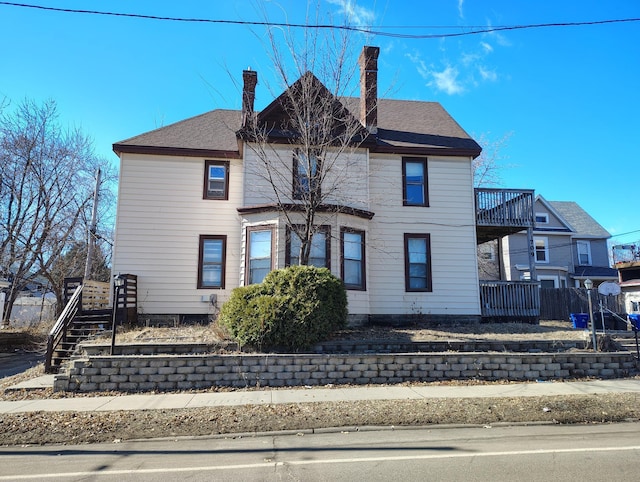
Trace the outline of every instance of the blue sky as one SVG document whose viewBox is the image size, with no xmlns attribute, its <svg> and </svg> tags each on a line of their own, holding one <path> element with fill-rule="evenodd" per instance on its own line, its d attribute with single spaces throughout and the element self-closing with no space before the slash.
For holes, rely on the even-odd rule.
<svg viewBox="0 0 640 482">
<path fill-rule="evenodd" d="M 380 46 L 379 91 L 387 97 L 440 102 L 470 135 L 496 141 L 508 136 L 508 143 L 501 148 L 503 188 L 532 188 L 548 200 L 578 202 L 620 242 L 640 240 L 638 153 L 634 149 L 640 133 L 640 21 L 600 25 L 510 30 L 455 37 L 414 39 L 356 34 L 351 39 L 359 48 L 364 44 Z M 189 23 L 47 11 L 0 4 L 0 95 L 15 104 L 25 98 L 57 101 L 63 123 L 80 127 L 93 138 L 98 154 L 117 162 L 111 143 L 217 108 L 239 109 L 241 72 L 249 66 L 259 74 L 256 108 L 261 109 L 274 98 L 266 86 L 273 77 L 263 27 L 206 23 Z M 372 0 L 355 3 L 347 0 L 319 0 L 324 20 L 329 14 L 335 23 L 372 26 L 377 31 L 412 34 L 455 33 L 470 31 L 470 26 L 490 27 L 640 18 L 640 3 L 635 0 L 535 0 Z M 34 0 L 33 4 L 60 8 L 95 10 L 148 15 L 242 21 L 263 21 L 265 10 L 270 21 L 304 23 L 308 4 L 302 0 L 259 1 L 108 1 Z"/>
</svg>

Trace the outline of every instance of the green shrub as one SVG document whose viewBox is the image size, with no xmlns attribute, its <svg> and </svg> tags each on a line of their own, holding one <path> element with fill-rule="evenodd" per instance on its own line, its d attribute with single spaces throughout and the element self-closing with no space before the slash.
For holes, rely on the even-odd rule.
<svg viewBox="0 0 640 482">
<path fill-rule="evenodd" d="M 223 305 L 220 315 L 220 322 L 241 345 L 247 345 L 260 349 L 283 349 L 294 350 L 306 348 L 327 338 L 333 331 L 345 327 L 347 322 L 347 298 L 343 283 L 325 268 L 317 268 L 309 266 L 294 266 L 270 272 L 263 283 L 234 289 L 228 302 Z"/>
</svg>

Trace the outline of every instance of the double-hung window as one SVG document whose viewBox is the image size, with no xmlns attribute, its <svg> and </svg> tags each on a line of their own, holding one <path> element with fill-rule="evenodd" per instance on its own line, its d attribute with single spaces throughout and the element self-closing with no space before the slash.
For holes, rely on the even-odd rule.
<svg viewBox="0 0 640 482">
<path fill-rule="evenodd" d="M 549 253 L 548 238 L 544 237 L 534 237 L 535 251 L 535 261 L 541 263 L 549 263 Z"/>
<path fill-rule="evenodd" d="M 430 234 L 409 234 L 405 233 L 404 237 L 405 255 L 405 287 L 406 291 L 432 291 Z"/>
<path fill-rule="evenodd" d="M 198 281 L 198 288 L 224 288 L 225 282 L 226 240 L 226 236 L 222 235 L 201 235 L 199 238 L 199 258 Z"/>
<path fill-rule="evenodd" d="M 229 172 L 229 161 L 221 161 L 207 160 L 205 163 L 204 187 L 203 198 L 207 199 L 228 200 Z"/>
<path fill-rule="evenodd" d="M 265 277 L 273 268 L 273 228 L 260 226 L 247 228 L 247 248 L 245 284 L 252 284 L 261 283 Z"/>
<path fill-rule="evenodd" d="M 408 206 L 429 206 L 428 191 L 427 158 L 403 157 L 402 161 L 403 189 L 403 205 Z"/>
<path fill-rule="evenodd" d="M 582 266 L 589 266 L 593 263 L 591 261 L 591 257 L 590 242 L 583 240 L 581 241 L 577 241 L 576 244 L 577 248 L 578 264 Z"/>
<path fill-rule="evenodd" d="M 364 231 L 357 230 L 346 228 L 341 228 L 341 276 L 346 288 L 353 290 L 366 290 L 365 275 L 365 235 Z"/>
<path fill-rule="evenodd" d="M 319 196 L 321 187 L 320 176 L 320 160 L 317 154 L 311 151 L 306 153 L 299 149 L 294 152 L 293 165 L 293 198 L 297 200 L 308 199 L 313 196 Z"/>
<path fill-rule="evenodd" d="M 330 268 L 330 226 L 321 226 L 313 233 L 311 243 L 308 261 L 308 265 L 319 267 L 323 267 Z M 301 242 L 300 238 L 293 230 L 289 230 L 287 240 L 288 244 L 287 249 L 287 257 L 286 262 L 287 266 L 300 264 L 300 256 Z"/>
</svg>

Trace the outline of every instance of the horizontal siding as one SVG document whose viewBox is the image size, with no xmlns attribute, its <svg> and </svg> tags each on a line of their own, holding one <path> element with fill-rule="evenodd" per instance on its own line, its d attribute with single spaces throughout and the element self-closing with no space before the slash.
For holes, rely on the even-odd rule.
<svg viewBox="0 0 640 482">
<path fill-rule="evenodd" d="M 242 163 L 238 160 L 230 160 L 229 201 L 202 200 L 205 158 L 192 158 L 132 155 L 124 154 L 122 160 L 118 199 L 118 209 L 113 264 L 114 272 L 132 273 L 138 275 L 139 289 L 139 302 L 142 315 L 173 313 L 195 314 L 212 313 L 214 309 L 207 303 L 201 301 L 202 297 L 217 292 L 220 305 L 227 298 L 232 288 L 238 285 L 239 273 L 240 222 L 237 210 L 242 200 Z M 227 234 L 227 262 L 225 290 L 209 290 L 197 289 L 197 277 L 199 238 L 201 234 Z"/>
<path fill-rule="evenodd" d="M 244 204 L 248 206 L 265 204 L 278 202 L 274 186 L 283 202 L 292 202 L 293 178 L 292 170 L 294 146 L 277 146 L 267 151 L 270 159 L 270 165 L 281 170 L 281 174 L 268 179 L 267 172 L 256 152 L 250 148 L 245 148 L 244 173 L 247 184 L 252 189 L 247 189 L 244 194 Z M 346 152 L 337 160 L 332 159 L 332 154 L 328 153 L 326 164 L 327 168 L 326 177 L 323 182 L 322 191 L 326 198 L 325 203 L 340 204 L 363 209 L 368 209 L 368 182 L 367 178 L 368 168 L 366 150 L 360 149 L 354 152 Z"/>
<path fill-rule="evenodd" d="M 402 163 L 400 157 L 374 156 L 371 160 L 371 210 L 376 213 L 371 223 L 369 254 L 371 313 L 380 314 L 421 314 L 476 315 L 480 313 L 475 239 L 475 224 L 470 160 L 466 159 L 428 158 L 429 207 L 402 206 Z M 433 288 L 432 293 L 405 292 L 404 250 L 404 233 L 430 233 Z"/>
</svg>

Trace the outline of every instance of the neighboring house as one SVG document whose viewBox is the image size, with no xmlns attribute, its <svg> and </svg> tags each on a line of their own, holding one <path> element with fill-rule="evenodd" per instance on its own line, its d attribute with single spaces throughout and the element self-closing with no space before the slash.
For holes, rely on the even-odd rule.
<svg viewBox="0 0 640 482">
<path fill-rule="evenodd" d="M 625 305 L 626 313 L 640 314 L 640 243 L 632 243 L 634 244 L 618 245 L 612 247 L 614 265 L 618 273 L 618 279 Z"/>
<path fill-rule="evenodd" d="M 360 57 L 361 97 L 338 99 L 367 128 L 368 138 L 344 160 L 343 181 L 333 203 L 324 207 L 311 256 L 314 264 L 326 266 L 346 283 L 351 320 L 387 321 L 398 317 L 443 320 L 478 319 L 481 313 L 476 253 L 476 219 L 474 201 L 472 162 L 482 149 L 437 102 L 377 99 L 377 47 L 365 47 Z M 213 317 L 235 287 L 260 282 L 269 271 L 296 262 L 296 245 L 273 198 L 272 188 L 255 172 L 260 161 L 241 135 L 243 118 L 253 112 L 257 72 L 244 71 L 243 111 L 215 110 L 117 143 L 112 147 L 121 160 L 113 266 L 113 273 L 130 273 L 138 276 L 138 303 L 142 319 L 174 315 L 186 320 Z M 296 166 L 296 144 L 274 138 L 271 154 Z M 291 184 L 289 203 L 295 203 L 297 189 L 310 179 L 300 179 L 295 167 L 282 177 Z M 282 115 L 278 98 L 256 116 L 261 123 Z"/>
<path fill-rule="evenodd" d="M 534 204 L 535 226 L 533 234 L 531 250 L 534 254 L 535 264 L 534 278 L 539 281 L 542 288 L 582 287 L 585 279 L 591 279 L 596 287 L 603 282 L 617 280 L 617 271 L 610 267 L 607 240 L 612 236 L 575 202 L 549 201 L 538 195 Z M 502 238 L 498 243 L 479 246 L 479 263 L 481 274 L 499 275 L 500 279 L 511 281 L 531 278 L 531 271 L 529 266 L 530 242 L 526 234 L 522 232 Z M 482 249 L 491 254 L 492 263 L 482 262 Z"/>
</svg>

